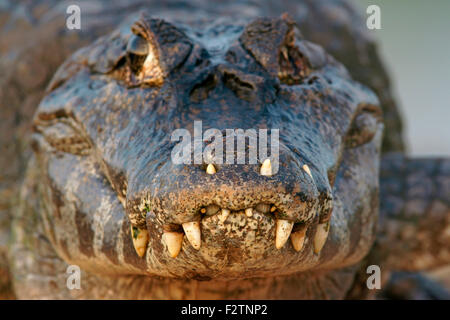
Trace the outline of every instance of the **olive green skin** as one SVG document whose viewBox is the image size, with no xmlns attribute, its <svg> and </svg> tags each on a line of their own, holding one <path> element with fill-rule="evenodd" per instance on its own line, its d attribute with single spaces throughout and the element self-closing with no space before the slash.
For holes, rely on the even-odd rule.
<svg viewBox="0 0 450 320">
<path fill-rule="evenodd" d="M 5 211 L 15 216 L 9 252 L 10 269 L 14 275 L 14 291 L 19 298 L 318 298 L 363 298 L 367 296 L 364 278 L 365 265 L 373 260 L 385 271 L 406 269 L 407 261 L 425 261 L 409 269 L 422 270 L 448 263 L 443 236 L 447 225 L 449 190 L 444 188 L 442 194 L 425 193 L 424 201 L 438 204 L 420 212 L 421 229 L 431 242 L 424 248 L 420 242 L 401 252 L 406 257 L 392 262 L 389 241 L 375 241 L 377 231 L 380 158 L 383 152 L 402 151 L 401 126 L 387 78 L 362 22 L 354 10 L 342 1 L 289 2 L 281 6 L 270 2 L 256 9 L 244 2 L 228 5 L 194 1 L 186 8 L 149 2 L 122 7 L 115 5 L 97 22 L 95 12 L 85 14 L 87 32 L 61 31 L 61 24 L 45 22 L 35 30 L 41 45 L 19 50 L 17 61 L 30 60 L 25 68 L 13 63 L 2 80 L 3 88 L 25 88 L 29 102 L 15 91 L 2 89 L 2 101 L 17 101 L 5 107 L 19 115 L 24 128 L 47 87 L 33 121 L 33 156 L 22 150 L 13 150 L 18 163 L 29 162 L 20 197 L 11 211 L 9 203 Z M 279 173 L 270 178 L 259 176 L 258 165 L 220 166 L 213 178 L 205 174 L 203 165 L 177 166 L 170 161 L 170 133 L 177 128 L 191 128 L 194 120 L 202 120 L 204 128 L 280 128 L 282 144 Z M 295 253 L 289 242 L 279 251 L 274 246 L 274 219 L 263 216 L 261 224 L 236 233 L 233 224 L 227 238 L 212 217 L 202 219 L 202 249 L 195 251 L 185 238 L 182 251 L 176 259 L 169 257 L 161 239 L 165 226 L 200 219 L 198 208 L 213 203 L 238 211 L 260 202 L 274 203 L 280 209 L 276 216 L 309 225 L 307 239 L 313 239 L 318 224 L 331 219 L 330 237 L 320 254 L 314 254 L 312 241 L 307 242 L 301 253 Z M 156 29 L 153 17 L 162 17 L 169 24 L 161 30 L 177 31 L 173 47 L 164 32 L 156 32 L 163 73 L 163 81 L 144 86 L 130 82 L 125 56 L 132 24 L 140 19 L 139 8 L 151 13 L 150 23 Z M 295 44 L 305 58 L 305 74 L 300 81 L 293 84 L 278 78 L 277 53 L 257 42 L 258 16 L 273 17 L 262 21 L 272 32 L 262 40 L 280 46 L 292 21 L 280 17 L 286 10 L 297 23 L 302 34 Z M 381 108 L 384 114 L 383 123 L 377 121 L 372 139 L 353 146 L 349 137 L 356 116 L 366 105 Z M 405 214 L 409 198 L 393 189 L 385 198 L 399 199 L 403 204 L 382 201 L 381 214 L 394 226 L 398 216 Z M 131 242 L 130 225 L 149 230 L 150 241 L 144 258 L 138 257 Z M 79 265 L 83 271 L 82 290 L 67 290 L 65 270 L 69 264 Z M 211 34 L 223 36 L 226 47 L 219 59 L 204 51 Z M 415 166 L 416 172 L 391 170 L 390 161 L 384 166 L 386 181 L 396 172 L 397 182 L 425 169 L 430 160 Z M 71 56 L 49 81 L 57 66 L 75 49 L 106 33 L 104 37 Z M 434 161 L 432 174 L 446 175 L 447 161 Z M 398 235 L 382 225 L 378 230 L 381 239 L 395 239 Z M 16 135 L 26 151 L 31 136 L 24 130 Z M 13 182 L 25 171 L 6 164 Z M 44 40 L 52 36 L 62 39 L 52 51 Z M 67 130 L 53 129 L 60 121 L 76 131 L 67 138 Z M 138 205 L 148 200 L 150 213 L 144 216 Z M 300 169 L 303 164 L 310 166 L 314 182 Z M 430 245 L 434 245 L 433 259 L 422 259 Z M 118 20 L 124 21 L 116 32 L 109 32 Z M 48 61 L 40 71 L 33 61 Z M 250 93 L 242 89 L 242 82 L 251 87 Z M 44 75 L 38 77 L 26 76 L 25 72 Z M 240 224 L 238 216 L 229 223 Z M 186 18 L 186 9 L 194 14 Z M 308 41 L 323 45 L 324 50 Z M 255 238 L 248 235 L 260 231 Z"/>
</svg>

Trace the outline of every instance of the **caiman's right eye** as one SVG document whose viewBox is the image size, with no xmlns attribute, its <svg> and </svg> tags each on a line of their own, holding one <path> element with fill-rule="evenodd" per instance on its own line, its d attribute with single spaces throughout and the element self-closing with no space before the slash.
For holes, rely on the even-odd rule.
<svg viewBox="0 0 450 320">
<path fill-rule="evenodd" d="M 131 69 L 134 73 L 138 73 L 142 67 L 145 60 L 148 54 L 149 50 L 149 46 L 147 41 L 142 37 L 138 35 L 133 35 L 130 39 L 127 46 L 127 60 L 129 65 Z"/>
</svg>

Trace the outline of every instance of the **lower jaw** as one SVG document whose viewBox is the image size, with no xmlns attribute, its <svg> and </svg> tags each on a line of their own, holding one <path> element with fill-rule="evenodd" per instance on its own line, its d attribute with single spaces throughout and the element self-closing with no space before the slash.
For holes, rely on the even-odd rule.
<svg viewBox="0 0 450 320">
<path fill-rule="evenodd" d="M 353 282 L 357 267 L 345 268 L 347 269 L 325 272 L 316 272 L 312 271 L 284 276 L 269 276 L 258 278 L 227 281 L 216 280 L 204 281 L 189 279 L 156 278 L 141 276 L 135 276 L 115 278 L 101 277 L 85 275 L 92 278 L 88 282 L 96 284 L 96 294 L 100 293 L 104 299 L 202 299 L 206 300 L 227 299 L 344 299 Z M 92 298 L 93 290 L 79 290 L 80 298 Z"/>
<path fill-rule="evenodd" d="M 216 216 L 209 217 L 202 220 L 201 224 L 202 234 L 202 243 L 200 249 L 196 250 L 184 236 L 182 248 L 176 258 L 170 257 L 163 244 L 155 255 L 143 258 L 148 262 L 157 260 L 159 263 L 154 264 L 152 270 L 161 276 L 169 276 L 178 279 L 212 280 L 223 281 L 236 281 L 261 277 L 273 277 L 273 275 L 289 275 L 302 271 L 306 271 L 318 265 L 322 255 L 314 253 L 314 245 L 315 227 L 307 230 L 303 247 L 300 251 L 296 251 L 289 239 L 282 248 L 276 248 L 275 241 L 275 220 L 271 217 L 254 214 L 251 218 L 239 213 L 231 213 L 225 223 L 218 222 Z M 151 249 L 148 254 L 155 253 Z M 163 237 L 156 235 L 156 239 Z"/>
</svg>

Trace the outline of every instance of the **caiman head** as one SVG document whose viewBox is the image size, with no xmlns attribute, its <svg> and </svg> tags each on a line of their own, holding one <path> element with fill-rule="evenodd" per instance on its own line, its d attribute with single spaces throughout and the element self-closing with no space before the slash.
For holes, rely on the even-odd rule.
<svg viewBox="0 0 450 320">
<path fill-rule="evenodd" d="M 351 79 L 347 71 L 320 47 L 305 40 L 289 17 L 257 19 L 250 23 L 214 21 L 196 21 L 189 24 L 177 24 L 143 15 L 73 55 L 58 71 L 49 86 L 34 118 L 34 149 L 42 177 L 39 192 L 43 205 L 41 214 L 46 233 L 57 252 L 66 261 L 96 274 L 127 275 L 131 274 L 196 279 L 232 279 L 281 275 L 320 269 L 332 269 L 355 264 L 363 258 L 373 244 L 378 210 L 378 172 L 383 124 L 377 98 L 371 91 Z"/>
</svg>

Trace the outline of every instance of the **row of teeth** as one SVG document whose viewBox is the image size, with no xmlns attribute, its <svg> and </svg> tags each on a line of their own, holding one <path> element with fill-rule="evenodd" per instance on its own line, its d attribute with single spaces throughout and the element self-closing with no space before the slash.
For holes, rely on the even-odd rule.
<svg viewBox="0 0 450 320">
<path fill-rule="evenodd" d="M 266 176 L 271 176 L 272 174 L 272 166 L 271 161 L 268 157 L 268 159 L 265 159 L 260 168 L 260 174 Z M 206 169 L 206 173 L 211 175 L 217 173 L 216 168 L 213 163 L 212 165 L 211 163 L 207 165 Z M 311 174 L 308 167 L 307 173 L 308 171 L 309 173 L 310 176 Z"/>
<path fill-rule="evenodd" d="M 273 172 L 272 171 L 272 166 L 271 161 L 268 157 L 268 159 L 265 159 L 260 168 L 260 174 L 266 176 L 271 176 Z M 211 175 L 216 173 L 216 169 L 214 165 L 209 163 L 206 169 L 206 173 Z M 310 170 L 309 166 L 305 163 L 302 167 L 305 172 L 314 180 L 314 179 Z"/>
<path fill-rule="evenodd" d="M 162 238 L 163 242 L 166 244 L 169 255 L 173 258 L 176 258 L 181 250 L 184 236 L 186 236 L 189 242 L 194 249 L 199 250 L 201 246 L 201 236 L 200 221 L 185 222 L 182 225 L 184 232 L 164 231 Z M 307 227 L 304 225 L 292 233 L 294 222 L 282 219 L 276 219 L 275 247 L 280 250 L 286 243 L 289 238 L 295 251 L 300 252 L 303 248 Z M 140 229 L 132 227 L 131 233 L 135 250 L 140 257 L 144 256 L 146 251 L 149 238 L 147 229 Z M 328 237 L 329 229 L 329 221 L 318 225 L 313 241 L 314 249 L 314 253 L 318 254 L 322 249 Z M 221 209 L 218 218 L 221 223 L 225 222 L 231 211 L 227 209 Z M 260 211 L 273 212 L 277 209 L 273 206 L 271 207 L 266 204 L 259 204 L 256 208 Z M 247 217 L 253 216 L 253 208 L 248 208 L 244 211 Z M 262 210 L 265 206 L 271 209 Z M 208 211 L 207 209 L 203 213 Z"/>
<path fill-rule="evenodd" d="M 162 237 L 167 247 L 170 256 L 174 258 L 178 255 L 181 250 L 184 234 L 194 249 L 199 250 L 201 246 L 201 233 L 199 220 L 182 224 L 185 233 L 165 231 Z M 275 245 L 277 249 L 281 249 L 290 237 L 294 249 L 298 252 L 302 250 L 307 229 L 306 225 L 292 233 L 294 222 L 277 218 L 276 223 L 276 232 Z M 149 237 L 147 229 L 140 229 L 132 227 L 131 233 L 135 250 L 140 257 L 144 257 Z M 323 247 L 327 239 L 329 230 L 329 222 L 319 224 L 314 238 L 314 253 L 319 253 Z M 265 159 L 260 168 L 260 174 L 266 176 L 272 176 L 272 165 L 270 159 Z M 261 213 L 275 212 L 276 207 L 265 204 L 260 204 L 254 208 Z M 209 215 L 216 213 L 221 209 L 215 205 L 211 205 L 206 208 L 201 208 L 201 213 Z M 231 211 L 227 209 L 222 209 L 219 215 L 219 221 L 224 224 Z M 216 173 L 216 167 L 212 164 L 207 164 L 206 173 L 211 175 Z M 313 179 L 311 172 L 308 166 L 305 164 L 302 169 Z M 245 211 L 246 216 L 251 217 L 253 214 L 253 208 L 247 208 Z"/>
</svg>

